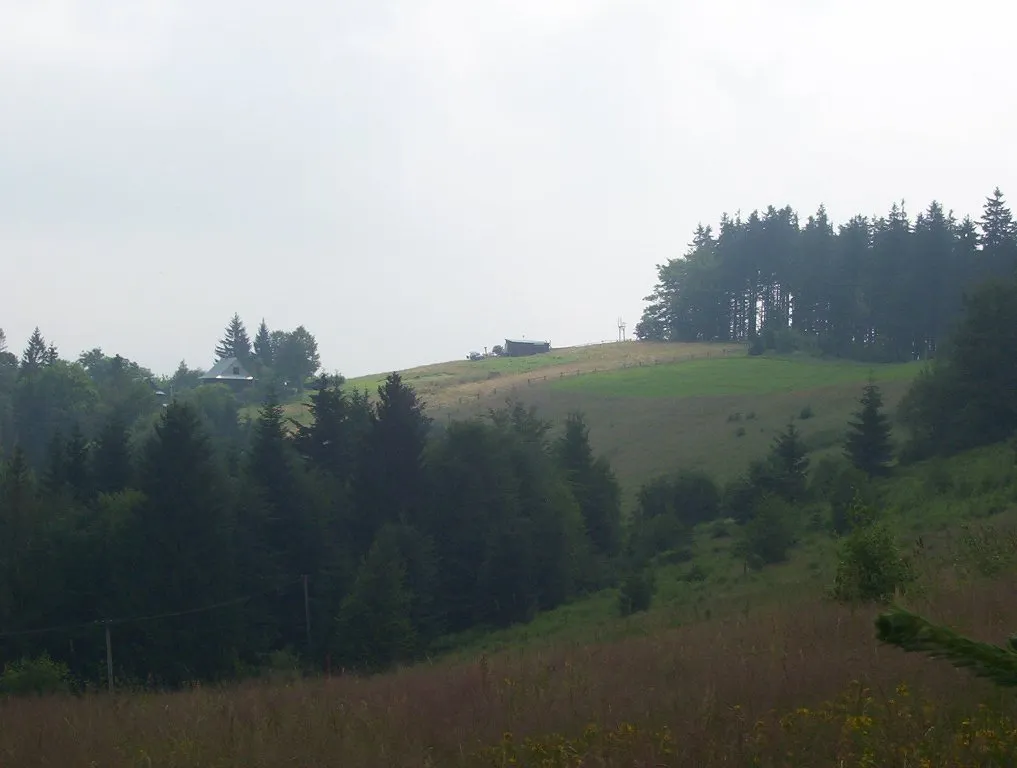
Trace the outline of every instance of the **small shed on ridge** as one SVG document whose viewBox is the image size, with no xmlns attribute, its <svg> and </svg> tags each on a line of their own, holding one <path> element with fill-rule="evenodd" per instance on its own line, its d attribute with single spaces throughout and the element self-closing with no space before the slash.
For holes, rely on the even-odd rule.
<svg viewBox="0 0 1017 768">
<path fill-rule="evenodd" d="M 549 352 L 551 347 L 548 341 L 505 339 L 504 352 L 505 356 L 511 357 L 526 356 Z"/>
</svg>

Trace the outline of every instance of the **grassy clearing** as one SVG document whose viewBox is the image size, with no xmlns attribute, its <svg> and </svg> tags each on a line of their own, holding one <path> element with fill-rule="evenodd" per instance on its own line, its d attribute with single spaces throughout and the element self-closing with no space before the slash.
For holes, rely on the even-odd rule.
<svg viewBox="0 0 1017 768">
<path fill-rule="evenodd" d="M 448 664 L 425 665 L 366 680 L 351 677 L 162 694 L 48 698 L 0 704 L 0 753 L 5 765 L 200 766 L 359 765 L 382 766 L 628 766 L 639 765 L 872 766 L 1011 765 L 1017 746 L 1017 701 L 950 667 L 876 645 L 872 609 L 853 610 L 818 601 L 808 604 L 795 603 L 606 644 L 559 644 L 540 652 L 501 654 Z M 923 613 L 995 642 L 1017 623 L 1012 577 L 993 583 L 957 583 L 915 603 Z"/>
<path fill-rule="evenodd" d="M 676 344 L 630 341 L 557 349 L 545 354 L 515 358 L 489 358 L 478 361 L 450 361 L 399 371 L 404 380 L 414 388 L 432 411 L 444 410 L 490 398 L 502 401 L 506 395 L 525 387 L 559 378 L 603 371 L 693 360 L 707 355 L 716 356 L 744 353 L 745 347 L 739 344 Z M 348 386 L 374 395 L 388 373 L 353 378 L 348 381 Z M 306 407 L 299 402 L 288 405 L 288 414 L 299 421 L 307 419 Z"/>
<path fill-rule="evenodd" d="M 882 387 L 887 408 L 894 409 L 920 368 L 920 364 L 874 365 L 800 357 L 747 357 L 743 345 L 681 344 L 625 342 L 564 349 L 530 357 L 448 362 L 404 371 L 403 375 L 426 402 L 430 414 L 439 424 L 483 414 L 513 398 L 538 408 L 541 416 L 560 423 L 572 409 L 585 412 L 595 449 L 609 458 L 623 486 L 625 503 L 630 506 L 640 485 L 653 477 L 682 468 L 706 470 L 723 481 L 742 473 L 750 461 L 761 456 L 789 418 L 797 418 L 813 459 L 839 452 L 847 420 L 856 407 L 861 388 L 871 372 Z M 383 375 L 352 379 L 349 386 L 375 392 Z M 286 405 L 286 415 L 302 422 L 308 417 L 304 403 Z"/>
<path fill-rule="evenodd" d="M 572 409 L 585 412 L 595 450 L 608 457 L 622 484 L 626 506 L 631 505 L 640 485 L 653 477 L 681 469 L 703 469 L 722 481 L 731 479 L 745 470 L 751 460 L 763 457 L 775 436 L 794 418 L 813 459 L 840 452 L 845 431 L 871 367 L 845 363 L 830 363 L 814 359 L 774 360 L 744 357 L 680 363 L 581 376 L 565 381 L 521 387 L 511 396 L 537 407 L 541 415 L 559 424 Z M 598 379 L 608 378 L 611 387 L 624 388 L 629 377 L 648 381 L 659 392 L 659 382 L 684 377 L 684 371 L 693 371 L 684 387 L 688 394 L 676 393 L 666 397 L 609 395 L 596 393 Z M 887 408 L 893 412 L 919 368 L 913 364 L 871 368 L 882 390 Z M 736 372 L 744 387 L 758 386 L 762 392 L 745 391 L 739 394 L 702 394 L 727 371 Z M 503 402 L 492 398 L 443 412 L 446 420 L 478 414 Z M 798 380 L 806 382 L 799 388 L 768 389 L 771 369 L 779 370 L 783 382 Z"/>
<path fill-rule="evenodd" d="M 562 379 L 551 384 L 556 390 L 607 397 L 638 397 L 663 398 L 709 396 L 754 396 L 778 393 L 794 393 L 805 394 L 813 390 L 864 383 L 870 373 L 879 381 L 911 380 L 917 373 L 921 364 L 882 365 L 876 367 L 848 361 L 830 361 L 801 358 L 750 357 L 744 356 L 711 358 L 689 360 L 681 365 L 668 365 L 609 371 L 597 375 Z"/>
</svg>

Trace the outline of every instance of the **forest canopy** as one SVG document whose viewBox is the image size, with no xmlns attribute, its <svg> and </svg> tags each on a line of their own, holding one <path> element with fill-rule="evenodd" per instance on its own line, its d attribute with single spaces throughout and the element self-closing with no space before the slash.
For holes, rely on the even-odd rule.
<svg viewBox="0 0 1017 768">
<path fill-rule="evenodd" d="M 980 221 L 957 217 L 936 201 L 912 219 L 902 204 L 894 204 L 887 215 L 875 217 L 856 216 L 835 228 L 822 206 L 804 221 L 789 207 L 753 211 L 748 217 L 722 215 L 718 230 L 700 224 L 686 254 L 658 266 L 658 280 L 635 332 L 639 339 L 667 341 L 754 341 L 761 348 L 806 348 L 825 354 L 884 362 L 923 359 L 933 356 L 957 318 L 965 291 L 992 277 L 1011 277 L 1017 269 L 1017 228 L 1001 191 L 997 188 L 985 203 Z"/>
</svg>

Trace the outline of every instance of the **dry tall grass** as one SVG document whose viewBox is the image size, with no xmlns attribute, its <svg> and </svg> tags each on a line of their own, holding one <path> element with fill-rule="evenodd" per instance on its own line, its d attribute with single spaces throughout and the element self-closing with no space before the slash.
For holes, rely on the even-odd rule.
<svg viewBox="0 0 1017 768">
<path fill-rule="evenodd" d="M 855 610 L 816 601 L 737 619 L 717 620 L 611 645 L 559 647 L 548 653 L 510 654 L 453 666 L 421 666 L 370 679 L 342 678 L 175 693 L 12 700 L 0 705 L 0 766 L 23 766 L 462 766 L 510 764 L 559 766 L 710 765 L 888 765 L 1004 765 L 1012 756 L 1014 708 L 992 688 L 947 665 L 878 646 L 873 636 L 873 609 Z M 974 586 L 955 586 L 915 607 L 983 639 L 998 642 L 1017 627 L 1012 579 Z M 822 705 L 846 694 L 839 705 Z"/>
</svg>

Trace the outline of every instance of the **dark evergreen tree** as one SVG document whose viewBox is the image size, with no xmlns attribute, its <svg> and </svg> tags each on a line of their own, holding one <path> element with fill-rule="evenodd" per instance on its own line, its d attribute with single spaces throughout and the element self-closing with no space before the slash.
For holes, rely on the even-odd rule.
<svg viewBox="0 0 1017 768">
<path fill-rule="evenodd" d="M 318 571 L 322 564 L 325 526 L 314 497 L 307 489 L 308 478 L 298 470 L 296 454 L 286 431 L 283 410 L 271 390 L 255 423 L 248 457 L 247 480 L 257 492 L 265 514 L 265 539 L 269 542 L 272 554 L 273 568 L 283 580 Z M 282 642 L 298 647 L 304 645 L 303 606 L 283 596 L 275 607 L 275 615 L 280 618 Z"/>
<path fill-rule="evenodd" d="M 38 327 L 35 327 L 30 337 L 27 345 L 22 354 L 20 368 L 23 375 L 34 373 L 47 362 L 48 348 L 44 338 L 41 333 Z"/>
<path fill-rule="evenodd" d="M 121 491 L 130 486 L 132 473 L 129 437 L 126 425 L 119 417 L 114 416 L 104 424 L 94 447 L 92 455 L 92 472 L 96 492 L 109 494 Z"/>
<path fill-rule="evenodd" d="M 992 196 L 986 199 L 980 224 L 983 267 L 984 273 L 990 276 L 1013 276 L 1017 270 L 1017 225 L 1001 191 L 997 186 Z"/>
<path fill-rule="evenodd" d="M 382 529 L 363 562 L 351 591 L 343 602 L 337 618 L 336 639 L 339 658 L 352 666 L 367 670 L 377 670 L 397 661 L 410 658 L 417 643 L 410 617 L 412 597 L 406 586 L 406 565 L 401 556 L 396 537 L 387 529 Z"/>
<path fill-rule="evenodd" d="M 33 583 L 36 576 L 28 567 L 30 550 L 39 545 L 34 533 L 39 522 L 36 485 L 25 454 L 20 447 L 16 447 L 7 461 L 0 465 L 0 621 L 6 627 L 30 628 L 36 613 L 31 607 L 38 593 Z"/>
<path fill-rule="evenodd" d="M 146 499 L 131 522 L 132 582 L 120 586 L 129 591 L 127 604 L 139 615 L 181 610 L 228 600 L 235 596 L 233 538 L 235 529 L 224 480 L 197 411 L 185 402 L 169 403 L 144 449 L 140 466 L 140 488 Z M 122 643 L 135 648 L 136 674 L 159 670 L 157 677 L 171 684 L 195 678 L 213 679 L 231 670 L 231 649 L 236 648 L 238 608 L 224 608 L 185 622 L 167 625 L 141 624 L 121 632 Z"/>
<path fill-rule="evenodd" d="M 796 526 L 792 518 L 793 512 L 786 501 L 776 496 L 765 496 L 758 504 L 752 518 L 745 526 L 737 550 L 749 566 L 754 568 L 785 561 L 789 551 L 796 541 Z"/>
<path fill-rule="evenodd" d="M 233 357 L 245 364 L 249 362 L 252 355 L 251 344 L 248 334 L 239 314 L 235 313 L 226 328 L 223 337 L 218 343 L 215 350 L 217 360 L 223 360 Z"/>
<path fill-rule="evenodd" d="M 541 604 L 539 583 L 534 549 L 535 531 L 531 521 L 522 516 L 493 521 L 488 533 L 484 556 L 476 576 L 475 616 L 474 621 L 495 626 L 505 626 L 532 620 Z"/>
<path fill-rule="evenodd" d="M 175 396 L 190 390 L 194 389 L 199 386 L 201 377 L 205 372 L 200 369 L 192 369 L 188 367 L 185 361 L 181 360 L 175 372 L 168 382 L 169 386 L 169 395 Z"/>
<path fill-rule="evenodd" d="M 343 378 L 321 375 L 309 399 L 308 409 L 312 417 L 309 425 L 292 422 L 295 429 L 294 443 L 301 456 L 319 470 L 333 475 L 344 482 L 352 476 L 353 457 L 357 448 L 348 423 L 348 403 L 342 388 Z"/>
<path fill-rule="evenodd" d="M 300 553 L 293 551 L 301 538 L 299 534 L 299 517 L 295 514 L 299 505 L 297 480 L 292 448 L 288 443 L 283 410 L 274 393 L 270 391 L 255 423 L 249 455 L 248 474 L 251 483 L 258 488 L 269 511 L 269 535 L 275 546 L 284 550 L 280 564 L 285 572 L 295 576 L 299 571 Z"/>
<path fill-rule="evenodd" d="M 890 438 L 892 429 L 889 419 L 882 409 L 883 404 L 881 391 L 871 378 L 863 391 L 860 401 L 861 408 L 854 413 L 855 419 L 849 423 L 849 431 L 845 445 L 845 454 L 854 467 L 871 477 L 885 472 L 892 458 L 893 452 Z"/>
<path fill-rule="evenodd" d="M 794 502 L 804 498 L 807 485 L 807 473 L 809 465 L 806 448 L 792 419 L 783 432 L 775 438 L 769 457 L 768 465 L 775 491 L 786 500 Z"/>
<path fill-rule="evenodd" d="M 90 455 L 91 447 L 79 424 L 75 423 L 68 438 L 65 448 L 65 463 L 63 475 L 66 484 L 75 499 L 82 502 L 86 501 L 92 497 L 93 486 L 90 468 Z"/>
<path fill-rule="evenodd" d="M 557 450 L 560 462 L 583 517 L 587 535 L 596 552 L 606 555 L 618 554 L 621 542 L 620 489 L 608 463 L 602 459 L 595 459 L 589 437 L 589 430 L 581 413 L 570 413 L 566 420 L 564 433 L 558 442 Z"/>
<path fill-rule="evenodd" d="M 56 496 L 64 492 L 67 484 L 66 475 L 67 462 L 65 438 L 58 428 L 51 437 L 48 445 L 45 471 L 42 477 L 43 485 L 50 494 Z"/>
<path fill-rule="evenodd" d="M 900 418 L 912 433 L 906 451 L 908 458 L 919 458 L 935 454 L 946 454 L 1005 439 L 1017 429 L 1017 283 L 1011 282 L 989 282 L 965 297 L 960 321 L 948 345 L 929 369 L 919 375 L 899 406 Z"/>
<path fill-rule="evenodd" d="M 364 447 L 364 459 L 359 468 L 354 484 L 358 521 L 353 534 L 357 551 L 366 551 L 378 529 L 386 522 L 402 522 L 415 525 L 419 519 L 424 491 L 423 456 L 430 423 L 415 392 L 404 384 L 398 373 L 391 373 L 379 388 L 371 425 Z"/>
<path fill-rule="evenodd" d="M 266 368 L 272 368 L 274 365 L 274 351 L 270 332 L 264 318 L 260 321 L 253 344 L 253 350 L 254 356 L 259 363 Z"/>
</svg>

